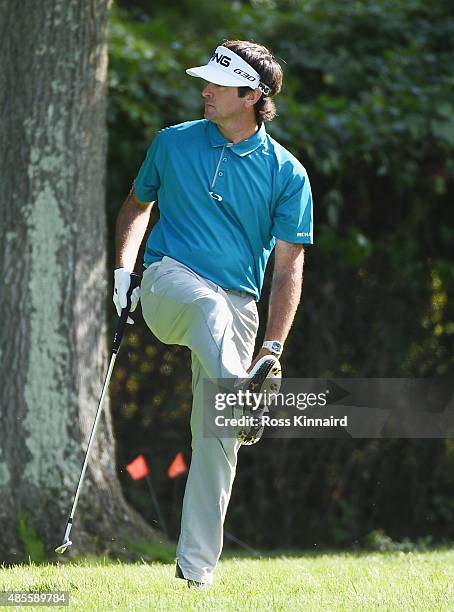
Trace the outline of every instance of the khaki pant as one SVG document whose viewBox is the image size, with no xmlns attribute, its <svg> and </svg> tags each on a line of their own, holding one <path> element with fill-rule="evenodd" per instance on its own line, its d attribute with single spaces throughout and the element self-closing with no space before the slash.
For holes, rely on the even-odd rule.
<svg viewBox="0 0 454 612">
<path fill-rule="evenodd" d="M 258 326 L 257 306 L 253 297 L 225 291 L 215 283 L 201 277 L 186 266 L 165 256 L 158 265 L 151 266 L 144 272 L 141 288 L 141 300 L 144 319 L 155 336 L 164 343 L 186 346 L 192 350 L 192 380 L 193 402 L 191 421 L 192 443 L 192 458 L 184 497 L 181 530 L 177 551 L 177 560 L 185 578 L 211 584 L 213 572 L 222 550 L 223 538 L 223 525 L 235 474 L 239 444 L 235 438 L 204 437 L 203 432 L 203 379 L 244 378 L 252 359 Z"/>
</svg>

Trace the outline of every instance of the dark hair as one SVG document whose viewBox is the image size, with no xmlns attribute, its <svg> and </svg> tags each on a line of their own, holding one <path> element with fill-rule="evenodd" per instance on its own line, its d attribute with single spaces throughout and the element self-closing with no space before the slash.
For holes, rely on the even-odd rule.
<svg viewBox="0 0 454 612">
<path fill-rule="evenodd" d="M 259 125 L 264 121 L 271 121 L 276 115 L 276 108 L 274 102 L 270 97 L 278 94 L 282 86 L 283 74 L 282 68 L 277 61 L 266 47 L 250 41 L 232 40 L 227 40 L 221 44 L 238 55 L 257 71 L 260 76 L 261 82 L 268 86 L 270 90 L 268 95 L 262 94 L 254 106 L 256 118 Z M 251 88 L 246 86 L 238 88 L 240 97 L 244 97 L 247 93 L 251 91 Z"/>
</svg>

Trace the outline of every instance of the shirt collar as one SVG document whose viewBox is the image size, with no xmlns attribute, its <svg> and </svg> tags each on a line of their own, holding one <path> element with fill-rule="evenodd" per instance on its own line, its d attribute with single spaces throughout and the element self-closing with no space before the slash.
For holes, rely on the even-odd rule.
<svg viewBox="0 0 454 612">
<path fill-rule="evenodd" d="M 212 147 L 220 147 L 229 144 L 229 149 L 240 157 L 243 157 L 251 153 L 264 143 L 266 138 L 266 132 L 264 124 L 263 122 L 258 131 L 248 138 L 235 144 L 229 143 L 229 142 L 220 131 L 216 124 L 208 120 L 208 136 Z"/>
</svg>

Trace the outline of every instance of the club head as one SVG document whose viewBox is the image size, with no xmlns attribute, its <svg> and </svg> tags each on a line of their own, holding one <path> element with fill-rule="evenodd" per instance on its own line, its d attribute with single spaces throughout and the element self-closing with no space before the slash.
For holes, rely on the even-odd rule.
<svg viewBox="0 0 454 612">
<path fill-rule="evenodd" d="M 64 542 L 63 543 L 63 544 L 55 549 L 55 552 L 59 554 L 63 554 L 66 550 L 68 547 L 72 545 L 72 542 L 68 540 Z"/>
</svg>

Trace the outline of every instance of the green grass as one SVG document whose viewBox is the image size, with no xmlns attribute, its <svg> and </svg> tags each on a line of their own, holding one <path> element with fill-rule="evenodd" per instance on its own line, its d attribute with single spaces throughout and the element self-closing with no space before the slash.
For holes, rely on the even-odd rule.
<svg viewBox="0 0 454 612">
<path fill-rule="evenodd" d="M 383 610 L 453 611 L 454 607 L 454 550 L 437 550 L 428 552 L 366 553 L 296 553 L 257 559 L 242 557 L 225 558 L 219 565 L 213 586 L 206 592 L 188 589 L 185 582 L 174 578 L 174 565 L 169 563 L 124 563 L 115 561 L 82 559 L 78 561 L 66 560 L 57 564 L 4 566 L 0 571 L 0 590 L 68 590 L 70 594 L 70 610 L 85 611 L 104 611 L 122 610 L 141 611 L 218 610 L 224 612 L 243 610 L 322 611 Z M 48 608 L 27 608 L 20 609 L 44 610 Z M 1 607 L 6 611 L 14 609 Z"/>
</svg>

